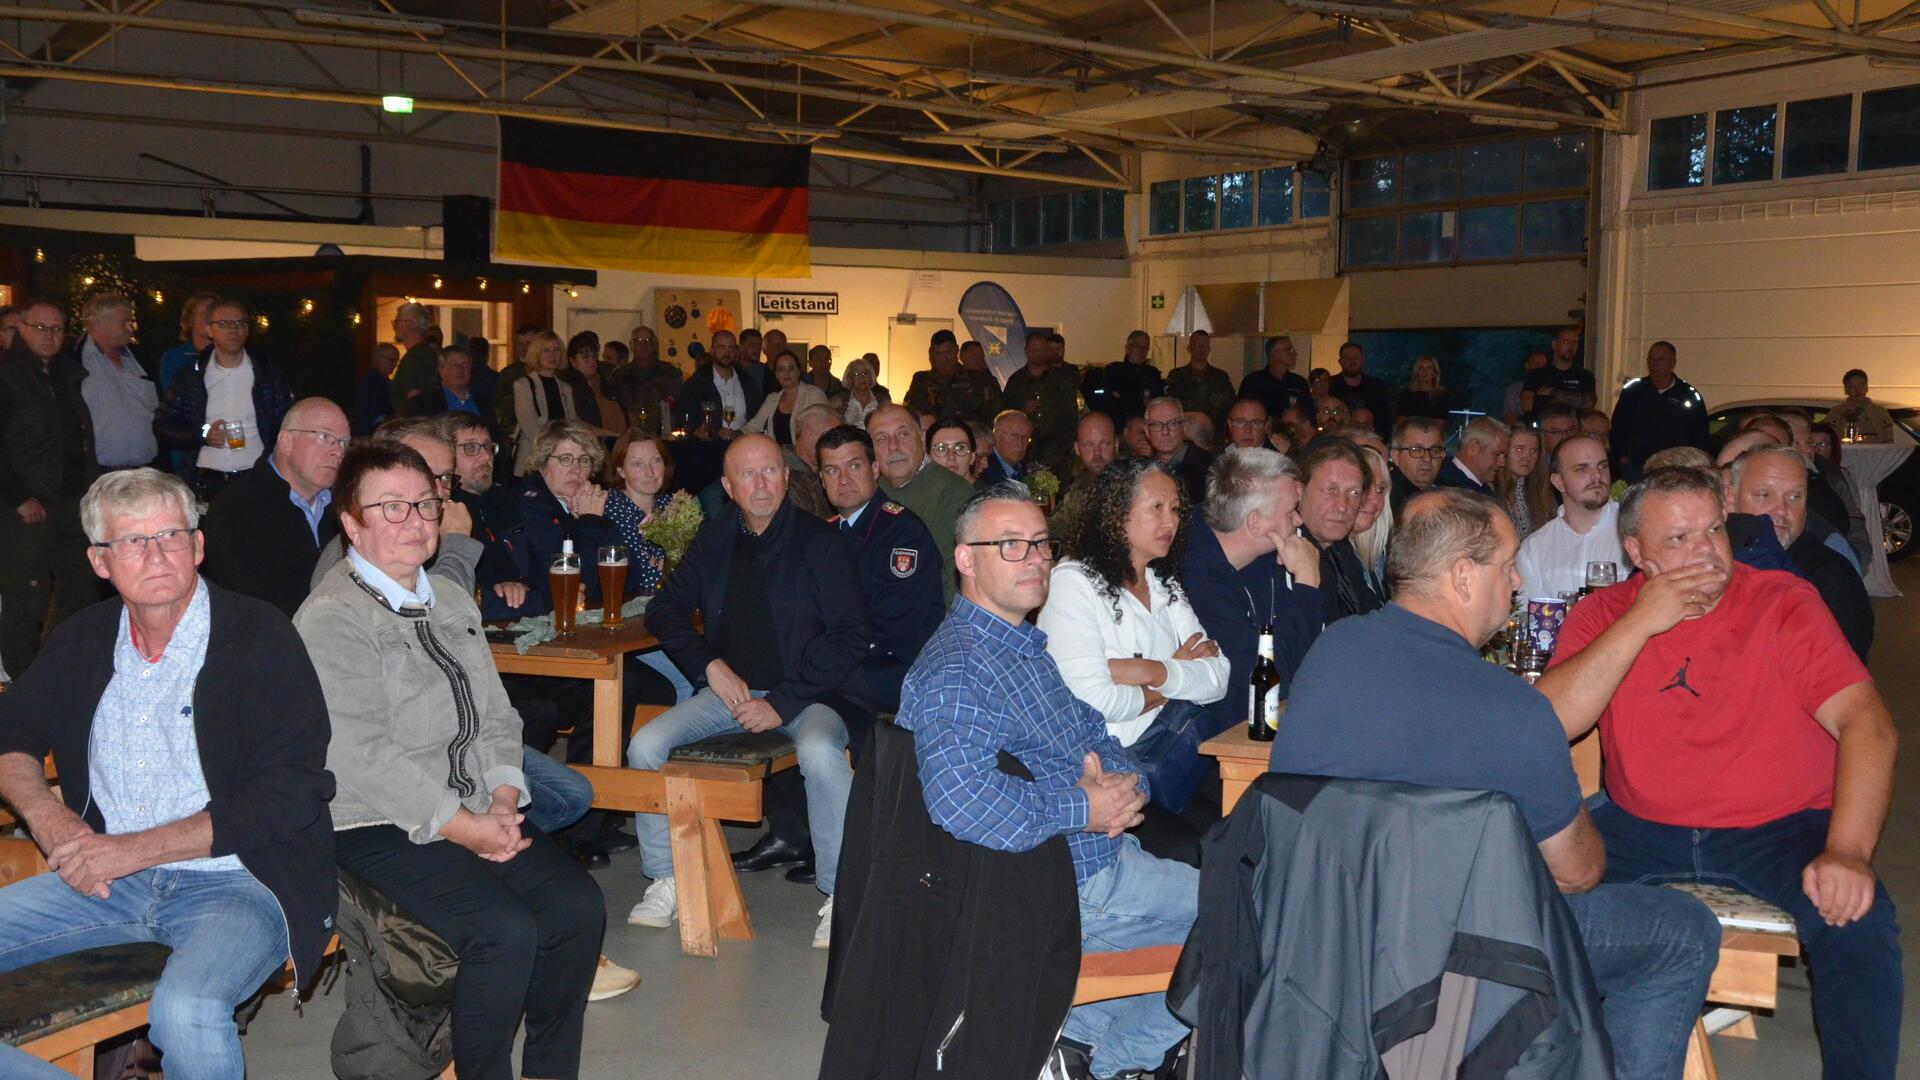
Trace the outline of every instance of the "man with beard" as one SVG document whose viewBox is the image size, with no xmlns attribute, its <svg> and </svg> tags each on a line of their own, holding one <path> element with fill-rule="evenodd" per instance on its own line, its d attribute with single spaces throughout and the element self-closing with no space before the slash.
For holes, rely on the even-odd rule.
<svg viewBox="0 0 1920 1080">
<path fill-rule="evenodd" d="M 1617 526 L 1617 505 L 1609 500 L 1612 480 L 1606 447 L 1590 436 L 1575 435 L 1561 442 L 1548 459 L 1549 480 L 1563 501 L 1557 518 L 1534 530 L 1520 547 L 1517 563 L 1525 597 L 1551 597 L 1583 588 L 1587 566 L 1591 562 L 1610 562 L 1623 571 L 1626 563 Z"/>
</svg>

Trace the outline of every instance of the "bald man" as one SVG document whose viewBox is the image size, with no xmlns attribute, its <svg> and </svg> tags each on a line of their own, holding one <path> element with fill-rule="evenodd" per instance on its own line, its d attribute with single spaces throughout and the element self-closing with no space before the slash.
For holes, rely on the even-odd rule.
<svg viewBox="0 0 1920 1080">
<path fill-rule="evenodd" d="M 345 413 L 329 399 L 316 397 L 299 400 L 287 412 L 270 453 L 228 484 L 215 498 L 202 525 L 206 548 L 202 572 L 213 583 L 272 603 L 290 618 L 306 597 L 319 552 L 339 531 L 331 490 L 351 430 Z"/>
</svg>

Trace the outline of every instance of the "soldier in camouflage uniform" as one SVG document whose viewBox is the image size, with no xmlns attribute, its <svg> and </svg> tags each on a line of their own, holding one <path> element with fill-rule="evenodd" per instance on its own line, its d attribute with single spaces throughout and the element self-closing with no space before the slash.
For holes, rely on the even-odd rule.
<svg viewBox="0 0 1920 1080">
<path fill-rule="evenodd" d="M 929 357 L 932 370 L 914 373 L 904 400 L 905 406 L 917 416 L 958 417 L 986 427 L 999 410 L 1000 390 L 993 377 L 985 372 L 963 368 L 958 359 L 958 345 L 952 330 L 935 331 L 929 347 Z"/>
<path fill-rule="evenodd" d="M 1047 333 L 1032 330 L 1028 335 L 1025 346 L 1028 365 L 1010 375 L 1001 399 L 1004 408 L 1021 410 L 1027 413 L 1035 429 L 1030 457 L 1034 464 L 1048 468 L 1058 476 L 1064 475 L 1071 452 L 1075 425 L 1082 408 L 1079 392 L 1079 379 L 1075 370 L 1063 364 L 1056 365 L 1051 362 L 1052 347 Z"/>
<path fill-rule="evenodd" d="M 1212 420 L 1216 431 L 1226 430 L 1226 416 L 1236 397 L 1232 380 L 1227 373 L 1209 364 L 1211 346 L 1210 335 L 1202 329 L 1190 335 L 1187 346 L 1190 359 L 1188 364 L 1172 371 L 1166 378 L 1166 394 L 1178 398 L 1186 409 L 1204 413 Z"/>
<path fill-rule="evenodd" d="M 681 393 L 684 379 L 677 367 L 659 358 L 657 338 L 653 330 L 643 325 L 636 328 L 630 338 L 631 360 L 607 374 L 606 384 L 632 424 L 657 434 L 672 428 L 671 401 Z"/>
</svg>

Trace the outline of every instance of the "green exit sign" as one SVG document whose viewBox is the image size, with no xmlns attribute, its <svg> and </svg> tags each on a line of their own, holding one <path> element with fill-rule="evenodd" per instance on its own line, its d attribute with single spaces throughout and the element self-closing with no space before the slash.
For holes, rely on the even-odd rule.
<svg viewBox="0 0 1920 1080">
<path fill-rule="evenodd" d="M 1164 294 L 1153 294 L 1150 299 L 1151 308 L 1155 310 L 1165 309 L 1165 298 Z"/>
</svg>

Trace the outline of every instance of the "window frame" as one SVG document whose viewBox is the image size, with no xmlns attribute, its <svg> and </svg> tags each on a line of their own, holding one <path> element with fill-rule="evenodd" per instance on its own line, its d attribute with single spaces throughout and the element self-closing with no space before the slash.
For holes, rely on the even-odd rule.
<svg viewBox="0 0 1920 1080">
<path fill-rule="evenodd" d="M 1141 238 L 1145 241 L 1223 233 L 1244 234 L 1253 232 L 1321 227 L 1332 223 L 1338 216 L 1337 204 L 1332 197 L 1332 189 L 1338 185 L 1329 179 L 1329 205 L 1327 214 L 1308 217 L 1303 215 L 1307 171 L 1296 165 L 1249 166 L 1208 173 L 1165 178 L 1147 183 L 1147 234 Z M 1293 174 L 1288 188 L 1289 220 L 1281 223 L 1265 223 L 1261 221 L 1261 176 L 1271 169 L 1285 169 Z M 1210 229 L 1186 229 L 1187 184 L 1200 180 L 1209 180 L 1213 183 L 1214 224 Z M 1242 174 L 1247 176 L 1247 191 L 1251 201 L 1250 221 L 1244 225 L 1226 226 L 1221 223 L 1225 216 L 1224 177 Z M 1164 184 L 1173 186 L 1179 194 L 1179 228 L 1172 231 L 1153 232 L 1151 194 L 1153 189 Z"/>
<path fill-rule="evenodd" d="M 1752 193 L 1834 183 L 1838 181 L 1920 176 L 1920 164 L 1864 169 L 1860 166 L 1864 100 L 1866 94 L 1920 87 L 1920 82 L 1906 80 L 1839 91 L 1828 87 L 1809 87 L 1764 97 L 1731 98 L 1709 104 L 1693 104 L 1681 109 L 1648 116 L 1638 129 L 1642 144 L 1632 196 L 1637 200 L 1666 201 L 1718 192 Z M 1789 177 L 1784 175 L 1789 108 L 1797 103 L 1843 97 L 1850 99 L 1845 167 L 1837 171 Z M 1716 184 L 1712 174 L 1720 137 L 1718 119 L 1721 112 L 1769 105 L 1776 108 L 1773 175 L 1766 179 Z M 1652 147 L 1651 130 L 1654 122 L 1704 112 L 1707 120 L 1707 171 L 1703 184 L 1669 188 L 1649 187 Z"/>
</svg>

